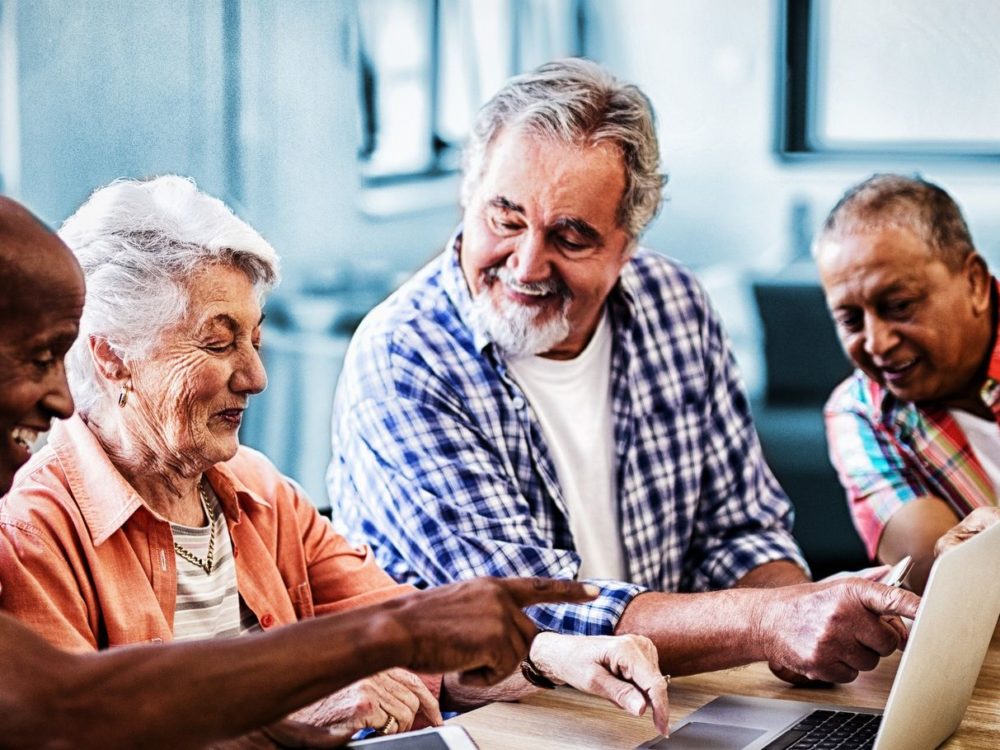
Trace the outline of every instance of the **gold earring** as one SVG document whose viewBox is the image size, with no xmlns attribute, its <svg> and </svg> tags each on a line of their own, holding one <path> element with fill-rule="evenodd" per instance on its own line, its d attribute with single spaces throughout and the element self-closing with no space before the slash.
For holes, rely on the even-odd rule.
<svg viewBox="0 0 1000 750">
<path fill-rule="evenodd" d="M 131 389 L 131 378 L 122 386 L 118 400 L 118 404 L 120 408 L 124 408 L 127 404 L 129 393 Z"/>
</svg>

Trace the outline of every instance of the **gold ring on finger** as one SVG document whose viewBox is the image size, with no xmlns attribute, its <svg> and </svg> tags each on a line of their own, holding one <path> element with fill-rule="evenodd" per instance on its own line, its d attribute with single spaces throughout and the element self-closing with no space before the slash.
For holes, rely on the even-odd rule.
<svg viewBox="0 0 1000 750">
<path fill-rule="evenodd" d="M 381 734 L 393 734 L 398 727 L 398 722 L 394 716 L 386 712 L 388 717 L 384 725 L 376 730 Z"/>
</svg>

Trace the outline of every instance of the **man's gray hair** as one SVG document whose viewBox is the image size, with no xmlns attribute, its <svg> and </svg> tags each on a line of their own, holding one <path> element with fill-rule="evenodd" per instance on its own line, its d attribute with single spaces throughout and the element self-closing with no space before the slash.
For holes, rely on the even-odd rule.
<svg viewBox="0 0 1000 750">
<path fill-rule="evenodd" d="M 824 240 L 870 232 L 890 226 L 909 230 L 924 242 L 937 258 L 954 271 L 961 268 L 967 256 L 975 251 L 970 231 L 958 205 L 944 189 L 917 176 L 912 177 L 895 174 L 875 174 L 847 190 L 828 215 L 813 248 L 814 256 Z"/>
<path fill-rule="evenodd" d="M 222 201 L 199 191 L 192 180 L 170 174 L 148 180 L 119 180 L 97 190 L 63 225 L 58 234 L 76 255 L 86 277 L 86 299 L 78 337 L 67 358 L 69 383 L 79 411 L 86 415 L 104 394 L 88 345 L 90 336 L 104 337 L 116 353 L 123 358 L 140 358 L 150 355 L 164 330 L 179 321 L 187 310 L 186 282 L 192 275 L 214 264 L 236 268 L 245 273 L 261 297 L 279 281 L 279 260 L 273 248 L 255 230 L 234 215 Z"/>
<path fill-rule="evenodd" d="M 617 213 L 618 224 L 634 239 L 638 238 L 659 210 L 666 178 L 659 172 L 660 158 L 653 109 L 647 97 L 634 85 L 622 83 L 596 63 L 581 58 L 569 58 L 544 64 L 532 72 L 514 77 L 479 111 L 464 156 L 462 202 L 467 205 L 485 169 L 488 151 L 504 128 L 518 128 L 537 136 L 575 145 L 613 144 L 622 153 L 625 170 L 625 188 Z"/>
</svg>

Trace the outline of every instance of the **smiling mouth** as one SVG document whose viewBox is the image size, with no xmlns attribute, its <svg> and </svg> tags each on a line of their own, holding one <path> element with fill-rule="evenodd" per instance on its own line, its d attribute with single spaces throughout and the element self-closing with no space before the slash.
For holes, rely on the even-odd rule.
<svg viewBox="0 0 1000 750">
<path fill-rule="evenodd" d="M 519 295 L 533 297 L 543 297 L 548 296 L 553 293 L 550 289 L 538 288 L 538 285 L 525 286 L 513 281 L 504 284 L 507 288 Z"/>
<path fill-rule="evenodd" d="M 484 270 L 482 277 L 483 284 L 492 288 L 498 281 L 506 295 L 523 304 L 533 304 L 541 302 L 547 302 L 554 298 L 558 298 L 564 303 L 568 301 L 570 297 L 569 291 L 559 279 L 553 278 L 545 281 L 529 283 L 521 283 L 516 279 L 511 271 L 504 266 L 494 267 Z"/>
<path fill-rule="evenodd" d="M 25 426 L 17 426 L 10 431 L 10 436 L 13 442 L 25 452 L 30 455 L 32 451 L 32 447 L 37 440 L 39 436 L 44 430 L 34 428 Z"/>
<path fill-rule="evenodd" d="M 888 366 L 884 365 L 878 368 L 882 376 L 887 383 L 896 383 L 906 378 L 918 363 L 920 359 L 915 357 L 911 359 Z"/>
</svg>

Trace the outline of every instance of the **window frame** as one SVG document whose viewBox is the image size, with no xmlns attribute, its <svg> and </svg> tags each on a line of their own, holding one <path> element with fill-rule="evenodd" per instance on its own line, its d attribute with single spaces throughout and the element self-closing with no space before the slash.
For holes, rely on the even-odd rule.
<svg viewBox="0 0 1000 750">
<path fill-rule="evenodd" d="M 869 145 L 846 147 L 824 144 L 814 136 L 819 109 L 816 102 L 818 73 L 816 55 L 818 15 L 814 0 L 781 0 L 779 12 L 779 34 L 776 65 L 777 75 L 777 104 L 775 138 L 775 152 L 785 162 L 852 161 L 869 161 L 873 158 L 973 164 L 994 163 L 1000 160 L 1000 141 L 989 149 L 963 150 L 963 142 L 929 142 L 923 146 L 889 140 L 872 140 Z"/>
</svg>

